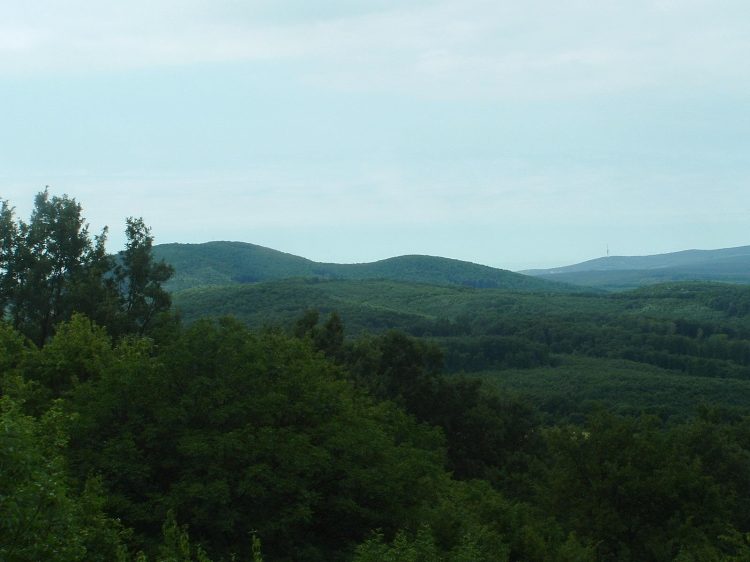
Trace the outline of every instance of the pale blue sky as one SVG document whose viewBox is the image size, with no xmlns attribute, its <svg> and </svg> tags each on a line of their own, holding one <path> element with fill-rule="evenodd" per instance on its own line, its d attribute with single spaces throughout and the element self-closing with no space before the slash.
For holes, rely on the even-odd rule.
<svg viewBox="0 0 750 562">
<path fill-rule="evenodd" d="M 406 253 L 442 255 L 513 269 L 562 265 L 600 256 L 608 243 L 613 253 L 630 255 L 750 244 L 750 6 L 745 1 L 697 0 L 564 1 L 206 0 L 29 0 L 0 3 L 0 196 L 9 199 L 26 218 L 35 192 L 45 185 L 79 198 L 94 229 L 109 223 L 113 251 L 122 243 L 121 229 L 127 215 L 143 216 L 161 242 L 227 239 L 252 242 L 322 261 L 368 261 Z"/>
</svg>

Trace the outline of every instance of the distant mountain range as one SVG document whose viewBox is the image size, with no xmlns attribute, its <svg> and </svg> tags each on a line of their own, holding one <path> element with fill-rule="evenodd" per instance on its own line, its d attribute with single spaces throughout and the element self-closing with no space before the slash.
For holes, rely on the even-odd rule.
<svg viewBox="0 0 750 562">
<path fill-rule="evenodd" d="M 174 266 L 175 274 L 167 288 L 176 291 L 198 287 L 229 285 L 295 278 L 311 278 L 345 280 L 377 279 L 436 285 L 482 288 L 498 288 L 516 291 L 541 292 L 571 292 L 580 290 L 570 285 L 459 260 L 421 255 L 410 255 L 391 258 L 370 263 L 348 264 L 319 263 L 297 256 L 249 243 L 216 241 L 199 244 L 164 244 L 153 247 L 156 259 L 163 259 Z"/>
<path fill-rule="evenodd" d="M 297 278 L 335 280 L 383 280 L 446 286 L 505 289 L 514 291 L 562 293 L 579 291 L 586 287 L 595 290 L 625 290 L 653 284 L 684 281 L 713 281 L 750 284 L 750 246 L 712 250 L 690 250 L 656 255 L 603 257 L 568 266 L 549 269 L 538 269 L 515 272 L 454 259 L 422 255 L 406 255 L 369 263 L 347 264 L 322 263 L 250 243 L 216 241 L 199 244 L 162 244 L 154 247 L 155 256 L 173 265 L 176 272 L 168 287 L 172 291 L 201 287 L 234 285 Z"/>
<path fill-rule="evenodd" d="M 697 281 L 718 281 L 736 283 L 750 283 L 750 245 L 732 248 L 709 250 L 689 250 L 664 254 L 641 256 L 615 256 L 599 258 L 568 266 L 549 269 L 526 270 L 521 273 L 542 279 L 558 281 L 571 284 L 610 290 L 620 290 L 660 283 L 692 280 Z"/>
</svg>

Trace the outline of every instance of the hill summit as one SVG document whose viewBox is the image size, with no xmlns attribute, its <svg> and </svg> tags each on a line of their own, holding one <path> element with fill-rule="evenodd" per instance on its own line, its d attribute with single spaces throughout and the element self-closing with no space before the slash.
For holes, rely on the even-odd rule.
<svg viewBox="0 0 750 562">
<path fill-rule="evenodd" d="M 526 270 L 521 273 L 544 279 L 591 287 L 614 290 L 634 288 L 645 285 L 679 281 L 715 281 L 750 284 L 750 246 L 737 247 L 712 250 L 688 250 L 663 254 L 640 256 L 617 256 L 603 257 L 568 266 L 549 269 Z"/>
<path fill-rule="evenodd" d="M 162 244 L 154 247 L 154 253 L 157 259 L 163 259 L 175 267 L 175 275 L 168 285 L 172 292 L 195 287 L 239 284 L 293 278 L 313 278 L 350 280 L 379 279 L 436 285 L 494 288 L 522 291 L 557 292 L 569 292 L 574 289 L 564 284 L 536 278 L 506 270 L 454 259 L 422 255 L 406 255 L 368 263 L 345 264 L 323 263 L 253 244 L 241 242 L 216 241 L 198 244 Z"/>
</svg>

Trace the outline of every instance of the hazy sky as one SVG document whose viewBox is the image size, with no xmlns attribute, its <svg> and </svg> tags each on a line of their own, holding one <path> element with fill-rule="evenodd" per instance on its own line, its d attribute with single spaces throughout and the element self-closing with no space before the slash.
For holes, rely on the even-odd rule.
<svg viewBox="0 0 750 562">
<path fill-rule="evenodd" d="M 34 193 L 48 183 L 55 194 L 67 193 L 81 201 L 93 228 L 111 225 L 111 250 L 120 249 L 125 216 L 143 216 L 160 242 L 248 241 L 322 261 L 367 261 L 408 253 L 443 255 L 511 269 L 563 265 L 611 253 L 630 255 L 750 244 L 750 4 L 745 0 L 513 0 L 6 0 L 0 3 L 0 193 L 27 219 Z"/>
</svg>

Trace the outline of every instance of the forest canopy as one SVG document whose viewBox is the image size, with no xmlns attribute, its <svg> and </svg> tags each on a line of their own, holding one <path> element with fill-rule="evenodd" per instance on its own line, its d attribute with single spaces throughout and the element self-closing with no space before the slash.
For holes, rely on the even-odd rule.
<svg viewBox="0 0 750 562">
<path fill-rule="evenodd" d="M 106 231 L 91 236 L 76 200 L 40 192 L 28 223 L 17 219 L 9 202 L 2 203 L 0 367 L 0 560 L 122 561 L 250 560 L 285 561 L 615 561 L 738 561 L 750 558 L 750 417 L 747 410 L 706 407 L 672 424 L 638 411 L 627 417 L 593 406 L 579 422 L 543 414 L 526 399 L 444 369 L 445 352 L 437 339 L 390 330 L 348 336 L 342 316 L 302 310 L 290 326 L 249 327 L 235 318 L 199 319 L 185 325 L 170 308 L 170 296 L 162 287 L 172 269 L 152 256 L 153 234 L 140 218 L 126 220 L 126 250 L 114 256 L 105 252 Z M 612 346 L 615 339 L 590 340 L 576 336 L 577 316 L 568 316 L 570 337 L 558 315 L 553 323 L 540 314 L 538 332 L 529 316 L 514 324 L 508 315 L 494 325 L 500 339 L 478 338 L 448 322 L 434 324 L 460 331 L 463 347 L 453 349 L 451 357 L 477 349 L 486 354 L 528 354 L 528 333 L 559 346 Z M 643 323 L 617 323 L 616 334 L 643 334 Z"/>
<path fill-rule="evenodd" d="M 151 328 L 159 314 L 170 308 L 170 295 L 160 286 L 172 275 L 173 268 L 163 261 L 157 262 L 152 257 L 153 235 L 140 217 L 126 219 L 126 247 L 116 257 L 108 254 L 105 247 L 108 231 L 106 227 L 97 235 L 91 235 L 79 203 L 66 195 L 52 197 L 46 189 L 35 197 L 33 211 L 28 222 L 16 219 L 13 207 L 5 200 L 0 200 L 0 310 L 13 326 L 38 345 L 42 345 L 50 339 L 59 323 L 70 319 L 75 312 L 83 313 L 118 335 L 132 332 L 142 334 Z"/>
</svg>

